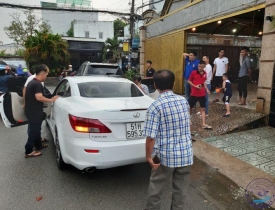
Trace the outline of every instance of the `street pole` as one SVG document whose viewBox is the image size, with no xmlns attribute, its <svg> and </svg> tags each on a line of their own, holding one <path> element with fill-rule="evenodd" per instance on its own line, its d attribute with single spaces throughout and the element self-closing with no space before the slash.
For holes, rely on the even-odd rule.
<svg viewBox="0 0 275 210">
<path fill-rule="evenodd" d="M 130 16 L 130 32 L 129 47 L 128 65 L 128 69 L 132 70 L 131 69 L 132 65 L 131 61 L 132 47 L 133 34 L 134 26 L 134 14 L 135 0 L 132 0 L 131 8 L 130 13 L 131 13 Z"/>
</svg>

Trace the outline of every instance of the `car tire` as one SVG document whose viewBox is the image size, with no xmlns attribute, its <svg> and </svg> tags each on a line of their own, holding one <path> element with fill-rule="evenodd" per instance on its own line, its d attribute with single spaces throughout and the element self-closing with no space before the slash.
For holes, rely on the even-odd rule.
<svg viewBox="0 0 275 210">
<path fill-rule="evenodd" d="M 56 157 L 57 167 L 61 170 L 63 170 L 67 168 L 67 164 L 63 161 L 62 155 L 59 142 L 58 133 L 56 130 L 56 140 L 55 138 L 56 146 Z"/>
</svg>

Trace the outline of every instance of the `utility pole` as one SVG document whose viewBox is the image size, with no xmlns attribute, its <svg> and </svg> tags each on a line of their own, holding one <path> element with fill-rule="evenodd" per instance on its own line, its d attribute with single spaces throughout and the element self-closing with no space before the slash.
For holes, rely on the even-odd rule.
<svg viewBox="0 0 275 210">
<path fill-rule="evenodd" d="M 131 61 L 132 53 L 132 44 L 134 29 L 134 12 L 135 4 L 135 0 L 132 0 L 131 8 L 130 13 L 131 13 L 130 16 L 130 32 L 129 47 L 128 65 L 128 69 L 131 69 L 132 65 Z"/>
</svg>

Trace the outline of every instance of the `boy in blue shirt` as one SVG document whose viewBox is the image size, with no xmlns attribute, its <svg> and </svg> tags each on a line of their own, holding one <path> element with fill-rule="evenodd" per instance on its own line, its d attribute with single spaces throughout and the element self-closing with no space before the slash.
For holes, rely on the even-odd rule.
<svg viewBox="0 0 275 210">
<path fill-rule="evenodd" d="M 223 89 L 224 93 L 223 99 L 222 99 L 225 105 L 225 107 L 226 113 L 222 116 L 225 117 L 230 117 L 230 104 L 229 106 L 230 99 L 232 96 L 232 88 L 231 83 L 228 79 L 228 74 L 226 73 L 224 73 L 222 78 L 223 80 L 222 91 Z"/>
</svg>

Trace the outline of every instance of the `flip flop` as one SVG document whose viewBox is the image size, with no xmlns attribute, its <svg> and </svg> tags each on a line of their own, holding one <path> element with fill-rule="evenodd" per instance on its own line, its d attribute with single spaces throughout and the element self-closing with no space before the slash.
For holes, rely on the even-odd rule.
<svg viewBox="0 0 275 210">
<path fill-rule="evenodd" d="M 44 149 L 44 148 L 48 147 L 48 145 L 43 143 L 42 144 L 41 148 L 37 149 L 38 150 Z"/>
<path fill-rule="evenodd" d="M 212 129 L 212 126 L 206 125 L 201 127 L 204 129 Z"/>
<path fill-rule="evenodd" d="M 28 154 L 25 155 L 25 158 L 37 157 L 42 155 L 42 153 L 41 152 L 33 151 L 32 153 Z"/>
<path fill-rule="evenodd" d="M 49 140 L 44 138 L 41 138 L 41 142 L 49 142 Z"/>
<path fill-rule="evenodd" d="M 223 117 L 230 117 L 230 114 L 224 114 Z"/>
</svg>

